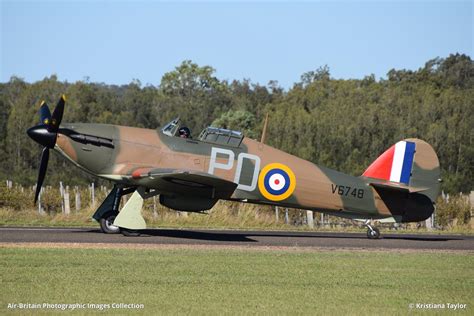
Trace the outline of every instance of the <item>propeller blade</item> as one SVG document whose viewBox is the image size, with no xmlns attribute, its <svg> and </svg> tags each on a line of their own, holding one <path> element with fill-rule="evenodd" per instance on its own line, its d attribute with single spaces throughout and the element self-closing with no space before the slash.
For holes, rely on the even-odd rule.
<svg viewBox="0 0 474 316">
<path fill-rule="evenodd" d="M 34 204 L 35 202 L 35 205 L 38 199 L 45 176 L 47 168 L 49 157 L 49 149 L 46 147 L 44 147 L 42 153 L 39 171 L 36 188 Z"/>
<path fill-rule="evenodd" d="M 51 121 L 51 125 L 53 129 L 56 133 L 62 120 L 66 98 L 64 94 L 63 94 L 58 102 L 57 106 L 56 107 L 53 112 Z"/>
<path fill-rule="evenodd" d="M 40 124 L 42 124 L 49 125 L 51 121 L 51 113 L 49 108 L 45 101 L 42 101 L 39 111 L 40 119 Z"/>
</svg>

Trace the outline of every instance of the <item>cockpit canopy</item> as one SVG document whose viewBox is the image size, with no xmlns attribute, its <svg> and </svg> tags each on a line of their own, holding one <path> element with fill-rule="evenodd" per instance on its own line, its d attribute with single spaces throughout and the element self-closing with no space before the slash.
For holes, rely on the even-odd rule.
<svg viewBox="0 0 474 316">
<path fill-rule="evenodd" d="M 176 118 L 164 126 L 161 131 L 162 131 L 163 134 L 170 136 L 175 136 L 180 126 L 180 117 Z"/>
<path fill-rule="evenodd" d="M 226 129 L 211 127 L 207 127 L 200 133 L 199 138 L 200 141 L 217 144 L 230 146 L 235 147 L 239 147 L 241 143 L 244 136 L 241 132 Z"/>
<path fill-rule="evenodd" d="M 244 137 L 243 133 L 239 131 L 235 131 L 221 128 L 211 127 L 207 127 L 200 133 L 197 140 L 203 142 L 222 145 L 227 146 L 235 147 L 239 147 Z M 178 137 L 177 133 L 180 127 L 180 121 L 179 117 L 166 124 L 162 129 L 162 133 L 168 136 L 174 137 Z"/>
</svg>

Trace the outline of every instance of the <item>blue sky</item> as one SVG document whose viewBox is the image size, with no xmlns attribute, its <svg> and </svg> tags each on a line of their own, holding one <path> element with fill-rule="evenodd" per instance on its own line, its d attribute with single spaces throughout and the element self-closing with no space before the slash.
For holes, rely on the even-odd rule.
<svg viewBox="0 0 474 316">
<path fill-rule="evenodd" d="M 1 1 L 0 82 L 7 82 L 13 74 L 32 82 L 56 73 L 60 79 L 72 82 L 89 77 L 90 81 L 124 85 L 134 79 L 157 86 L 164 73 L 172 70 L 184 60 L 190 59 L 202 66 L 207 65 L 214 67 L 218 78 L 231 80 L 249 78 L 253 83 L 267 84 L 269 80 L 276 80 L 285 88 L 289 88 L 300 79 L 301 74 L 327 64 L 334 78 L 361 78 L 371 73 L 383 78 L 390 69 L 418 69 L 428 60 L 437 56 L 444 57 L 457 52 L 473 56 L 473 1 L 400 1 L 358 2 L 354 1 L 322 2 L 172 2 L 144 1 L 137 2 L 116 1 Z"/>
</svg>

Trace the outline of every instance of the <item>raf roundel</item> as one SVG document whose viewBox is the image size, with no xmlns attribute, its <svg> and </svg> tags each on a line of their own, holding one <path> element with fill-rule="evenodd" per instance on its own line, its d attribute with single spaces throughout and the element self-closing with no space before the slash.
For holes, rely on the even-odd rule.
<svg viewBox="0 0 474 316">
<path fill-rule="evenodd" d="M 271 163 L 263 168 L 260 173 L 258 182 L 258 186 L 261 193 L 266 199 L 273 201 L 281 201 L 287 198 L 294 192 L 296 185 L 296 178 L 294 174 L 290 168 L 283 164 L 277 163 Z"/>
</svg>

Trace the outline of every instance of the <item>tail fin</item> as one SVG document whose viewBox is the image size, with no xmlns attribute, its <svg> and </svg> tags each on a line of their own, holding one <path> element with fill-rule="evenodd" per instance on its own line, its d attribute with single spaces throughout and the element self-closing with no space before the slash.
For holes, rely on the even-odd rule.
<svg viewBox="0 0 474 316">
<path fill-rule="evenodd" d="M 438 158 L 434 150 L 429 144 L 422 140 L 418 139 L 406 139 L 397 143 L 388 149 L 371 164 L 363 174 L 364 177 L 384 180 L 389 181 L 396 187 L 405 187 L 412 192 L 417 192 L 428 197 L 434 203 L 439 193 L 440 183 L 440 170 Z"/>
</svg>

